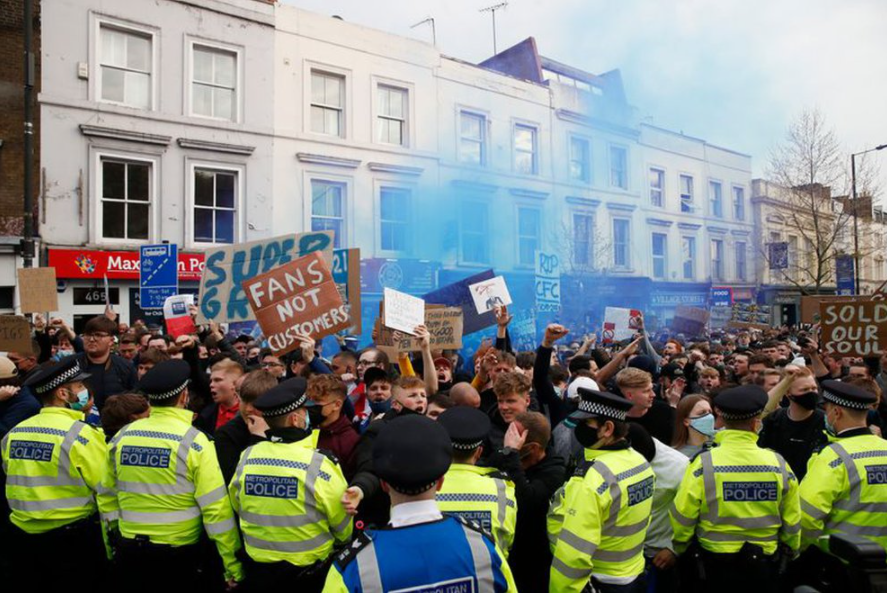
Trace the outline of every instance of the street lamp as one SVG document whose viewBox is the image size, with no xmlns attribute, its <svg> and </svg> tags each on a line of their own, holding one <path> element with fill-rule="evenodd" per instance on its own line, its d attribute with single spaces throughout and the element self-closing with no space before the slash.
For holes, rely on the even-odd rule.
<svg viewBox="0 0 887 593">
<path fill-rule="evenodd" d="M 853 212 L 854 220 L 854 239 L 855 283 L 855 294 L 860 295 L 860 272 L 859 257 L 858 234 L 858 209 L 856 183 L 855 157 L 875 151 L 879 151 L 883 149 L 887 148 L 887 144 L 883 144 L 870 149 L 856 153 L 851 154 L 852 195 Z"/>
</svg>

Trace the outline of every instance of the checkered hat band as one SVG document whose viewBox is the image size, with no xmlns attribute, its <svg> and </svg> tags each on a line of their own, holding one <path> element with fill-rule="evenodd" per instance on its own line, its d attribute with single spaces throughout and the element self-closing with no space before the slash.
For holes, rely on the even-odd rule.
<svg viewBox="0 0 887 593">
<path fill-rule="evenodd" d="M 823 390 L 823 398 L 831 403 L 844 407 L 852 409 L 863 410 L 868 408 L 869 404 L 858 402 L 848 400 L 840 396 L 826 390 Z"/>
<path fill-rule="evenodd" d="M 408 488 L 394 485 L 389 482 L 390 487 L 401 494 L 409 496 L 413 496 L 421 494 L 427 491 L 436 485 L 437 479 L 434 480 L 434 481 L 426 485 L 418 487 Z"/>
<path fill-rule="evenodd" d="M 759 415 L 763 411 L 762 409 L 749 413 L 750 412 L 738 413 L 732 413 L 726 412 L 721 409 L 721 415 L 723 419 L 728 420 L 741 420 L 750 419 Z"/>
<path fill-rule="evenodd" d="M 190 380 L 187 380 L 179 386 L 171 390 L 161 393 L 153 394 L 155 393 L 147 393 L 146 395 L 149 400 L 153 400 L 160 401 L 179 395 L 187 386 Z"/>
<path fill-rule="evenodd" d="M 43 386 L 35 388 L 35 393 L 40 394 L 47 393 L 70 381 L 72 379 L 81 373 L 80 365 L 77 363 L 69 369 Z"/>
<path fill-rule="evenodd" d="M 465 451 L 469 451 L 479 448 L 483 443 L 483 439 L 482 439 L 472 443 L 467 443 L 453 442 L 452 444 L 453 448 L 458 450 Z"/>
<path fill-rule="evenodd" d="M 263 416 L 268 417 L 277 417 L 286 415 L 294 411 L 303 405 L 307 399 L 307 394 L 303 394 L 299 399 L 283 407 L 263 411 Z"/>
<path fill-rule="evenodd" d="M 583 400 L 579 402 L 579 409 L 584 412 L 605 417 L 611 418 L 622 421 L 626 419 L 627 415 L 627 411 L 620 410 L 610 406 L 596 402 L 591 402 Z"/>
</svg>

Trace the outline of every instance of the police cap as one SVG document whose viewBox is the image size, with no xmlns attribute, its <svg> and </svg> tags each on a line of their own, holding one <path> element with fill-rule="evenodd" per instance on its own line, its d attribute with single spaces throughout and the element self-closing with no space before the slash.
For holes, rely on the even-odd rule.
<svg viewBox="0 0 887 593">
<path fill-rule="evenodd" d="M 578 391 L 580 398 L 578 409 L 569 416 L 573 419 L 580 420 L 599 417 L 619 421 L 625 421 L 628 412 L 633 406 L 632 402 L 623 397 L 607 392 L 588 389 L 579 387 Z"/>
<path fill-rule="evenodd" d="M 444 475 L 450 466 L 452 455 L 451 442 L 446 430 L 438 423 L 423 416 L 410 414 L 398 417 L 387 423 L 376 438 L 372 453 L 375 473 L 395 490 L 406 495 L 415 495 L 423 493 L 433 486 L 440 477 Z"/>
<path fill-rule="evenodd" d="M 137 390 L 143 394 L 151 401 L 160 401 L 179 396 L 189 384 L 191 373 L 191 367 L 186 361 L 179 359 L 172 359 L 158 363 L 144 375 L 137 385 Z"/>
<path fill-rule="evenodd" d="M 77 381 L 82 381 L 90 376 L 84 369 L 78 356 L 66 357 L 61 363 L 54 363 L 48 362 L 41 365 L 32 377 L 27 380 L 24 385 L 37 395 L 48 393 L 65 384 Z"/>
<path fill-rule="evenodd" d="M 261 395 L 253 404 L 265 417 L 277 417 L 286 415 L 305 405 L 307 401 L 307 383 L 305 379 L 300 377 L 295 377 L 282 382 Z"/>
<path fill-rule="evenodd" d="M 823 393 L 823 399 L 828 402 L 842 407 L 859 410 L 864 410 L 875 404 L 877 400 L 875 395 L 857 386 L 839 381 L 833 380 L 822 381 Z"/>
<path fill-rule="evenodd" d="M 484 440 L 490 432 L 491 422 L 488 415 L 475 408 L 464 406 L 457 406 L 444 411 L 436 421 L 445 428 L 452 442 L 453 449 L 461 451 L 473 451 L 482 445 Z"/>
<path fill-rule="evenodd" d="M 754 385 L 745 385 L 725 390 L 718 394 L 713 403 L 725 420 L 743 420 L 755 417 L 762 413 L 768 402 L 768 394 L 761 387 Z"/>
</svg>

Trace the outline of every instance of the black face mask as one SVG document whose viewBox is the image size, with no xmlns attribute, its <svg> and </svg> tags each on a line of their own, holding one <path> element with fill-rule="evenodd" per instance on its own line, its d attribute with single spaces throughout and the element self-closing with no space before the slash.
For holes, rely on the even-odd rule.
<svg viewBox="0 0 887 593">
<path fill-rule="evenodd" d="M 818 392 L 812 391 L 795 396 L 790 396 L 791 401 L 793 401 L 803 408 L 809 410 L 815 409 L 818 399 Z"/>
<path fill-rule="evenodd" d="M 579 443 L 586 448 L 590 448 L 596 444 L 600 439 L 598 435 L 598 428 L 589 426 L 584 421 L 579 421 L 575 429 L 575 435 Z"/>
<path fill-rule="evenodd" d="M 319 428 L 321 423 L 324 421 L 325 417 L 323 416 L 322 407 L 320 406 L 311 406 L 306 408 L 310 423 L 311 428 Z"/>
</svg>

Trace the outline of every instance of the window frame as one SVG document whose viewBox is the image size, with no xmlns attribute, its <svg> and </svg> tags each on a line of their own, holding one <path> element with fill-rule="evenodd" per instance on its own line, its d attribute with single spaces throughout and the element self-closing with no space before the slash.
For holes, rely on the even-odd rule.
<svg viewBox="0 0 887 593">
<path fill-rule="evenodd" d="M 680 212 L 692 214 L 695 210 L 695 177 L 687 173 L 679 173 L 679 180 Z M 689 187 L 690 191 L 689 194 L 684 194 L 683 179 L 689 179 L 690 183 Z M 684 199 L 686 195 L 689 195 L 689 200 Z"/>
<path fill-rule="evenodd" d="M 746 214 L 747 210 L 746 207 L 745 186 L 733 184 L 731 187 L 733 214 L 734 220 L 742 222 L 746 221 Z M 741 192 L 741 201 L 737 199 L 737 191 Z M 736 207 L 741 204 L 741 209 Z"/>
<path fill-rule="evenodd" d="M 691 281 L 695 281 L 697 274 L 696 260 L 697 256 L 697 252 L 696 237 L 692 235 L 682 235 L 681 249 L 682 269 L 682 279 Z M 685 244 L 689 246 L 690 253 L 685 256 Z M 688 262 L 690 266 L 690 276 L 687 275 L 687 266 Z"/>
<path fill-rule="evenodd" d="M 542 249 L 543 230 L 544 226 L 542 209 L 531 204 L 518 203 L 515 207 L 515 267 L 522 268 L 535 268 L 535 252 Z M 530 211 L 535 213 L 537 222 L 536 235 L 534 239 L 535 243 L 535 248 L 531 257 L 531 261 L 525 261 L 521 259 L 521 244 L 522 240 L 531 236 L 521 234 L 521 215 L 522 211 Z"/>
<path fill-rule="evenodd" d="M 648 171 L 648 186 L 650 201 L 650 206 L 653 208 L 666 209 L 666 171 L 664 167 L 654 165 L 650 165 L 647 167 Z M 652 179 L 652 175 L 655 171 L 658 175 L 660 184 L 658 188 L 653 186 Z M 659 204 L 654 202 L 653 195 L 657 190 L 659 193 Z"/>
<path fill-rule="evenodd" d="M 488 167 L 489 122 L 489 114 L 486 112 L 465 107 L 457 107 L 456 138 L 456 161 L 461 164 L 469 166 Z M 462 142 L 465 138 L 462 134 L 462 128 L 461 124 L 463 115 L 467 115 L 481 120 L 480 158 L 480 162 L 467 161 L 462 158 Z M 470 138 L 466 140 L 473 143 L 478 141 Z"/>
<path fill-rule="evenodd" d="M 459 238 L 458 257 L 460 265 L 477 267 L 490 265 L 491 257 L 491 248 L 489 239 L 491 223 L 490 214 L 490 204 L 488 199 L 478 195 L 469 195 L 464 197 L 460 201 L 461 215 L 459 223 Z M 470 260 L 465 257 L 465 249 L 464 240 L 466 232 L 465 229 L 465 222 L 469 218 L 476 220 L 479 206 L 483 208 L 485 227 L 481 232 L 476 233 L 472 232 L 473 235 L 477 235 L 484 238 L 484 254 L 485 259 L 479 260 Z"/>
<path fill-rule="evenodd" d="M 709 213 L 712 218 L 724 219 L 725 215 L 723 205 L 723 182 L 717 179 L 708 179 L 708 185 L 709 193 L 708 197 L 709 205 Z M 719 197 L 717 201 L 715 199 L 715 195 L 714 188 L 716 185 L 719 189 Z M 717 202 L 719 211 L 720 209 L 720 214 L 717 215 L 715 205 Z"/>
<path fill-rule="evenodd" d="M 246 183 L 246 166 L 242 163 L 231 161 L 219 161 L 203 159 L 186 158 L 185 168 L 187 172 L 186 187 L 185 240 L 187 248 L 203 248 L 215 246 L 225 246 L 234 245 L 245 240 L 244 225 L 245 218 L 244 214 Z M 210 170 L 215 172 L 232 173 L 236 174 L 234 209 L 234 237 L 232 243 L 222 243 L 197 241 L 194 230 L 196 205 L 195 192 L 196 188 L 195 177 L 197 169 Z"/>
<path fill-rule="evenodd" d="M 512 155 L 512 171 L 519 175 L 536 176 L 540 175 L 540 126 L 536 123 L 520 120 L 513 120 L 512 125 L 511 149 Z M 531 131 L 533 140 L 532 163 L 531 172 L 520 171 L 517 166 L 517 158 L 518 154 L 527 154 L 527 151 L 518 149 L 516 140 L 518 128 Z"/>
<path fill-rule="evenodd" d="M 736 241 L 734 244 L 734 254 L 735 276 L 738 281 L 744 282 L 748 282 L 747 265 L 747 241 Z"/>
<path fill-rule="evenodd" d="M 352 118 L 349 114 L 350 107 L 353 103 L 352 90 L 352 70 L 320 62 L 305 60 L 303 64 L 303 130 L 308 134 L 331 141 L 346 141 L 352 138 Z M 312 127 L 312 76 L 314 72 L 328 76 L 341 78 L 343 82 L 342 92 L 343 102 L 341 109 L 340 134 L 336 135 L 314 131 Z"/>
<path fill-rule="evenodd" d="M 592 141 L 589 137 L 573 133 L 569 133 L 567 146 L 568 154 L 568 162 L 567 167 L 568 179 L 575 182 L 580 182 L 586 184 L 592 184 L 593 177 L 592 172 Z M 583 166 L 583 172 L 581 177 L 574 177 L 572 174 L 572 166 L 574 161 L 573 154 L 573 141 L 577 141 L 585 144 L 585 152 Z"/>
<path fill-rule="evenodd" d="M 89 218 L 90 224 L 89 234 L 91 242 L 95 244 L 120 246 L 150 244 L 156 241 L 159 231 L 158 185 L 160 178 L 161 158 L 159 154 L 133 151 L 125 151 L 94 146 L 90 148 L 90 160 L 91 176 L 89 208 L 90 214 Z M 105 159 L 122 161 L 146 163 L 150 165 L 149 182 L 149 194 L 148 239 L 105 238 L 103 234 L 103 174 L 102 163 Z"/>
<path fill-rule="evenodd" d="M 651 260 L 652 264 L 651 273 L 651 278 L 665 280 L 668 276 L 668 234 L 658 231 L 651 231 Z M 656 243 L 657 237 L 662 237 L 662 253 L 659 255 L 656 254 Z M 656 269 L 657 259 L 661 260 L 662 273 L 657 276 Z"/>
<path fill-rule="evenodd" d="M 334 238 L 334 248 L 338 249 L 350 244 L 350 238 L 351 226 L 349 222 L 351 211 L 350 207 L 351 203 L 350 197 L 353 191 L 351 180 L 338 177 L 334 175 L 329 175 L 318 173 L 306 172 L 307 186 L 307 195 L 309 199 L 305 200 L 306 218 L 306 229 L 310 231 L 313 229 L 313 221 L 314 217 L 313 208 L 313 188 L 315 182 L 326 183 L 340 186 L 344 189 L 341 208 L 342 232 Z M 332 217 L 322 217 L 325 218 L 334 218 Z"/>
<path fill-rule="evenodd" d="M 188 116 L 212 121 L 236 123 L 242 122 L 244 109 L 243 102 L 244 93 L 243 88 L 245 61 L 245 52 L 243 46 L 229 44 L 210 39 L 192 36 L 186 36 L 186 45 L 185 70 L 187 83 L 185 87 L 185 106 L 184 111 Z M 235 59 L 235 82 L 233 106 L 233 119 L 196 113 L 194 109 L 194 72 L 195 46 L 202 46 L 212 51 L 232 53 Z M 206 83 L 198 83 L 215 88 L 215 85 L 210 85 Z"/>
<path fill-rule="evenodd" d="M 413 111 L 413 100 L 414 90 L 413 86 L 402 82 L 373 77 L 373 119 L 372 123 L 373 143 L 388 147 L 394 147 L 409 148 L 412 144 L 412 135 L 411 115 Z M 388 116 L 383 116 L 381 112 L 381 103 L 379 99 L 379 91 L 383 88 L 403 92 L 403 120 Z M 401 121 L 402 127 L 401 135 L 403 140 L 399 144 L 384 142 L 378 138 L 381 131 L 381 123 L 383 119 L 394 121 Z"/>
<path fill-rule="evenodd" d="M 725 263 L 724 259 L 725 253 L 725 239 L 713 237 L 710 240 L 710 256 L 711 280 L 721 282 L 725 281 Z M 714 266 L 716 261 L 719 266 Z"/>
<path fill-rule="evenodd" d="M 159 78 L 158 65 L 160 64 L 159 29 L 149 25 L 99 14 L 92 13 L 91 26 L 92 41 L 90 48 L 89 62 L 96 65 L 95 71 L 90 78 L 90 98 L 93 102 L 108 104 L 141 111 L 157 111 L 159 104 Z M 102 27 L 115 29 L 138 36 L 149 37 L 151 45 L 151 63 L 149 91 L 149 106 L 145 108 L 103 98 L 102 93 L 103 78 L 102 73 Z"/>
<path fill-rule="evenodd" d="M 580 210 L 574 209 L 570 211 L 571 217 L 571 240 L 572 244 L 571 261 L 575 267 L 580 267 L 587 270 L 596 270 L 595 253 L 595 243 L 597 227 L 597 216 L 595 211 L 589 210 Z M 592 231 L 587 242 L 588 243 L 586 255 L 589 260 L 585 263 L 578 262 L 576 257 L 578 241 L 576 239 L 576 216 L 581 216 L 590 219 L 590 228 Z"/>
<path fill-rule="evenodd" d="M 612 243 L 613 249 L 612 254 L 613 270 L 628 271 L 632 269 L 631 252 L 631 218 L 622 216 L 613 216 L 611 225 L 612 233 Z M 626 239 L 624 243 L 625 254 L 624 255 L 625 262 L 622 264 L 617 263 L 617 253 L 616 226 L 618 222 L 622 222 L 626 223 Z"/>
<path fill-rule="evenodd" d="M 629 164 L 630 155 L 629 146 L 615 143 L 608 143 L 608 183 L 609 187 L 618 188 L 629 192 L 630 182 L 630 162 Z M 622 150 L 624 155 L 624 169 L 623 173 L 624 179 L 624 184 L 618 185 L 614 183 L 613 174 L 614 168 L 613 153 L 613 149 Z"/>
<path fill-rule="evenodd" d="M 377 200 L 375 208 L 378 222 L 375 229 L 377 250 L 378 253 L 391 256 L 402 255 L 409 252 L 414 248 L 415 236 L 413 224 L 415 219 L 415 211 L 413 202 L 415 201 L 416 189 L 415 185 L 385 181 L 377 181 L 375 193 Z M 402 250 L 386 249 L 383 245 L 383 237 L 382 226 L 383 222 L 382 215 L 382 208 L 383 192 L 387 191 L 406 192 L 410 207 L 406 221 L 389 221 L 398 224 L 404 224 L 406 228 L 406 247 Z"/>
</svg>

